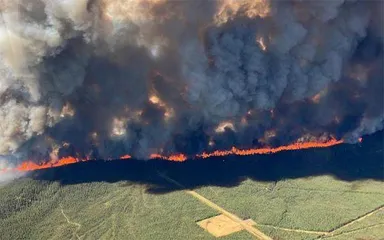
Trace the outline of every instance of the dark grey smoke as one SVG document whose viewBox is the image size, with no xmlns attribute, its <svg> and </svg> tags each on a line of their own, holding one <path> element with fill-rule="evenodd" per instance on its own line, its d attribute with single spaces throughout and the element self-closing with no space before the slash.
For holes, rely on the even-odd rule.
<svg viewBox="0 0 384 240">
<path fill-rule="evenodd" d="M 94 157 L 117 157 L 127 153 L 144 159 L 152 153 L 184 152 L 190 154 L 235 145 L 240 148 L 262 145 L 278 145 L 311 138 L 324 139 L 334 136 L 355 143 L 359 137 L 383 129 L 384 123 L 383 76 L 383 1 L 332 0 L 328 1 L 271 1 L 263 0 L 235 1 L 97 0 L 3 0 L 0 4 L 0 155 L 11 156 L 21 159 L 44 159 L 76 154 Z"/>
</svg>

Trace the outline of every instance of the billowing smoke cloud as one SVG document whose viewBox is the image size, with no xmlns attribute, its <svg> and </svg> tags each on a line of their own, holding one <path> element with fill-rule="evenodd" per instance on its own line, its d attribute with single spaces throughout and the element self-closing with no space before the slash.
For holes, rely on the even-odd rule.
<svg viewBox="0 0 384 240">
<path fill-rule="evenodd" d="M 17 159 L 12 159 L 12 157 L 6 158 L 0 156 L 0 186 L 9 182 L 17 178 L 19 178 L 25 175 L 25 173 L 20 171 L 7 171 L 16 167 Z"/>
<path fill-rule="evenodd" d="M 15 156 L 20 159 L 53 159 L 67 155 L 79 155 L 83 157 L 116 157 L 127 154 L 146 159 L 151 153 L 184 152 L 188 154 L 235 145 L 241 148 L 262 145 L 276 145 L 314 138 L 326 139 L 332 136 L 354 142 L 362 135 L 383 129 L 384 122 L 383 79 L 383 5 L 381 1 L 355 1 L 351 0 L 313 1 L 224 0 L 219 1 L 111 0 L 3 0 L 0 6 L 0 155 Z"/>
</svg>

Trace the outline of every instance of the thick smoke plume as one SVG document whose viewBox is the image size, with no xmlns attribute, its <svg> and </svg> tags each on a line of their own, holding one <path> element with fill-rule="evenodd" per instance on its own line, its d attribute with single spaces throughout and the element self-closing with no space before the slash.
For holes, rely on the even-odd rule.
<svg viewBox="0 0 384 240">
<path fill-rule="evenodd" d="M 15 179 L 25 176 L 26 173 L 22 171 L 12 171 L 12 169 L 15 169 L 17 163 L 17 159 L 3 158 L 5 157 L 0 156 L 0 187 L 4 184 L 5 184 Z"/>
<path fill-rule="evenodd" d="M 234 146 L 241 148 L 268 145 L 277 145 L 314 139 L 325 140 L 332 136 L 354 143 L 363 135 L 383 129 L 384 122 L 383 79 L 383 1 L 359 1 L 349 0 L 311 1 L 225 0 L 221 1 L 109 0 L 1 0 L 0 5 L 0 155 L 24 159 L 53 159 L 68 155 L 79 155 L 83 157 L 118 157 L 127 153 L 139 158 L 146 158 L 153 153 L 169 153 L 180 152 L 191 154 Z"/>
</svg>

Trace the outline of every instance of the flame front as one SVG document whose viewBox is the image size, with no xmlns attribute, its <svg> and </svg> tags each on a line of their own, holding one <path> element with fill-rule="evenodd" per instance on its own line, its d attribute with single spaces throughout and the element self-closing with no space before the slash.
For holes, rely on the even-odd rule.
<svg viewBox="0 0 384 240">
<path fill-rule="evenodd" d="M 284 151 L 300 150 L 304 149 L 319 148 L 324 148 L 329 147 L 343 143 L 343 140 L 339 140 L 332 138 L 327 141 L 323 142 L 318 141 L 306 142 L 296 142 L 292 144 L 287 145 L 273 148 L 273 147 L 258 148 L 248 149 L 240 149 L 233 147 L 229 150 L 218 150 L 211 152 L 204 152 L 191 157 L 193 159 L 204 159 L 212 157 L 220 157 L 231 156 L 235 155 L 240 156 L 259 155 L 272 154 Z M 52 168 L 92 160 L 88 158 L 84 159 L 81 159 L 73 157 L 65 157 L 55 161 L 52 160 L 42 164 L 38 164 L 34 162 L 30 161 L 25 161 L 15 168 L 9 169 L 1 170 L 2 172 L 13 171 L 27 172 L 42 169 Z M 169 161 L 182 162 L 188 159 L 187 155 L 180 153 L 174 154 L 168 156 L 159 154 L 151 154 L 149 159 L 159 159 Z M 118 159 L 123 160 L 131 159 L 132 157 L 129 155 L 123 155 Z"/>
<path fill-rule="evenodd" d="M 63 158 L 62 158 L 57 161 L 49 161 L 45 163 L 41 164 L 37 164 L 37 163 L 31 161 L 27 161 L 22 163 L 13 170 L 15 170 L 24 172 L 27 171 L 32 171 L 42 169 L 52 168 L 62 166 L 76 163 L 80 161 L 78 158 L 72 157 L 65 157 Z"/>
</svg>

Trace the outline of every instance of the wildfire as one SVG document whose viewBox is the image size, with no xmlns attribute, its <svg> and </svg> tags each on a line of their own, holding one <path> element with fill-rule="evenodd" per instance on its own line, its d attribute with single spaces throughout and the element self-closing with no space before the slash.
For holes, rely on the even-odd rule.
<svg viewBox="0 0 384 240">
<path fill-rule="evenodd" d="M 159 104 L 159 105 L 162 104 L 162 103 L 159 98 L 160 97 L 155 96 L 157 95 L 153 95 L 151 96 L 150 96 L 149 100 L 151 103 L 156 105 Z"/>
<path fill-rule="evenodd" d="M 323 142 L 311 141 L 313 142 L 297 142 L 289 145 L 277 147 L 274 148 L 270 147 L 250 149 L 240 149 L 233 147 L 229 150 L 217 150 L 209 153 L 205 152 L 201 154 L 196 155 L 191 158 L 199 159 L 203 159 L 213 157 L 221 157 L 234 155 L 243 156 L 254 155 L 269 154 L 273 154 L 278 152 L 287 151 L 306 149 L 315 148 L 324 148 L 336 145 L 343 143 L 343 140 L 337 140 L 332 138 L 327 141 Z M 72 164 L 79 162 L 93 160 L 88 158 L 84 159 L 81 159 L 73 157 L 66 157 L 55 161 L 52 160 L 42 164 L 38 164 L 31 161 L 26 161 L 22 163 L 14 169 L 4 169 L 0 170 L 0 172 L 15 171 L 19 171 L 24 172 L 57 167 Z M 189 158 L 185 154 L 180 153 L 174 154 L 168 156 L 159 154 L 151 154 L 149 158 L 152 159 L 160 159 L 168 161 L 172 161 L 181 162 L 185 161 Z M 123 155 L 118 159 L 123 160 L 131 159 L 132 157 L 129 155 Z M 360 137 L 359 142 L 363 141 Z"/>
<path fill-rule="evenodd" d="M 122 160 L 129 159 L 133 158 L 131 156 L 127 154 L 128 155 L 124 155 L 119 158 Z"/>
<path fill-rule="evenodd" d="M 42 164 L 38 164 L 31 161 L 27 161 L 22 163 L 18 166 L 15 169 L 18 171 L 31 171 L 35 170 L 44 169 L 62 166 L 71 164 L 75 163 L 80 162 L 80 160 L 76 158 L 72 157 L 64 157 L 66 158 L 62 158 L 59 160 L 54 162 L 52 161 Z"/>
<path fill-rule="evenodd" d="M 320 93 L 319 93 L 315 95 L 311 98 L 311 100 L 312 102 L 317 104 L 318 103 L 320 102 L 321 97 L 322 97 Z"/>
<path fill-rule="evenodd" d="M 328 89 L 326 88 L 324 89 L 323 90 L 319 92 L 315 95 L 311 97 L 311 101 L 316 104 L 318 104 L 327 93 L 328 91 Z"/>
<path fill-rule="evenodd" d="M 235 155 L 243 156 L 254 155 L 267 154 L 271 154 L 283 151 L 288 151 L 305 149 L 314 148 L 324 148 L 343 143 L 343 141 L 341 140 L 332 139 L 326 142 L 314 142 L 298 143 L 294 143 L 289 145 L 272 148 L 269 147 L 256 149 L 246 149 L 244 150 L 238 149 L 234 147 L 233 146 L 231 150 L 218 150 L 211 153 L 202 153 L 201 155 L 197 155 L 198 158 L 204 158 Z"/>
<path fill-rule="evenodd" d="M 219 2 L 219 4 L 216 16 L 216 22 L 220 24 L 232 19 L 238 14 L 242 14 L 247 17 L 252 19 L 253 18 L 259 17 L 263 18 L 269 16 L 271 9 L 269 1 L 263 0 L 225 0 Z"/>
<path fill-rule="evenodd" d="M 267 49 L 267 47 L 265 43 L 263 38 L 261 37 L 260 37 L 256 39 L 257 42 L 262 50 L 262 51 L 266 51 Z"/>
<path fill-rule="evenodd" d="M 156 17 L 154 14 L 154 10 L 159 6 L 165 3 L 165 0 L 133 0 L 129 1 L 119 0 L 118 1 L 104 0 L 103 5 L 104 7 L 103 12 L 106 18 L 112 21 L 122 21 L 128 19 L 138 22 L 148 22 Z M 164 16 L 160 16 L 161 20 L 171 17 L 166 14 Z"/>
<path fill-rule="evenodd" d="M 159 97 L 155 95 L 151 95 L 149 98 L 149 102 L 153 104 L 158 106 L 159 107 L 164 109 L 164 120 L 168 120 L 172 117 L 174 116 L 174 110 L 166 105 Z"/>
<path fill-rule="evenodd" d="M 127 119 L 121 118 L 123 119 L 115 118 L 114 117 L 112 124 L 112 131 L 111 135 L 114 136 L 121 136 L 125 134 L 126 134 L 126 129 L 125 129 L 127 121 Z"/>
<path fill-rule="evenodd" d="M 228 128 L 234 131 L 235 131 L 235 128 L 232 122 L 222 122 L 216 127 L 215 132 L 217 133 L 221 133 L 225 132 L 225 129 Z"/>
<path fill-rule="evenodd" d="M 61 111 L 60 116 L 61 117 L 63 118 L 68 116 L 69 117 L 73 117 L 75 113 L 74 109 L 72 107 L 69 103 L 66 103 L 63 107 Z"/>
</svg>

